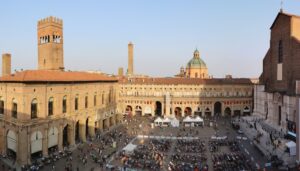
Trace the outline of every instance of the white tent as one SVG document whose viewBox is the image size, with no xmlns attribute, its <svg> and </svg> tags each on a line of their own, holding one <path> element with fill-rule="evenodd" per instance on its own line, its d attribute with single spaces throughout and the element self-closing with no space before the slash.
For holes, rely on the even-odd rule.
<svg viewBox="0 0 300 171">
<path fill-rule="evenodd" d="M 291 156 L 295 156 L 296 154 L 296 143 L 292 141 L 290 141 L 285 144 L 289 149 L 289 150 Z"/>
<path fill-rule="evenodd" d="M 171 126 L 174 127 L 179 127 L 179 120 L 175 118 L 172 118 L 171 121 Z"/>
<path fill-rule="evenodd" d="M 168 118 L 166 117 L 161 121 L 164 123 L 170 123 L 172 121 Z"/>
<path fill-rule="evenodd" d="M 124 150 L 126 154 L 132 154 L 137 145 L 136 145 L 129 143 L 128 145 L 123 148 L 123 150 Z"/>
<path fill-rule="evenodd" d="M 203 122 L 203 120 L 200 116 L 196 116 L 196 119 L 195 117 L 194 122 Z"/>
<path fill-rule="evenodd" d="M 171 122 L 172 121 L 168 118 L 166 116 L 163 120 L 162 118 L 162 126 L 169 126 Z"/>
<path fill-rule="evenodd" d="M 182 122 L 194 122 L 194 120 L 189 116 L 188 116 L 182 120 L 184 121 Z"/>
<path fill-rule="evenodd" d="M 156 126 L 157 126 L 161 125 L 163 121 L 162 118 L 159 117 L 155 119 L 154 122 Z"/>
</svg>

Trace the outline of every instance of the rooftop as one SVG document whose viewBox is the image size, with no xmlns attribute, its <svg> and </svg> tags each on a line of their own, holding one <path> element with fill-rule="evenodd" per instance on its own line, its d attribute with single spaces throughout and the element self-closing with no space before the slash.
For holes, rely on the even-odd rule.
<svg viewBox="0 0 300 171">
<path fill-rule="evenodd" d="M 24 83 L 41 82 L 64 82 L 62 83 L 69 82 L 117 82 L 117 79 L 112 77 L 107 76 L 102 74 L 72 71 L 61 71 L 41 70 L 24 70 L 26 71 L 17 72 L 7 76 L 0 77 L 0 83 L 3 82 L 20 82 Z"/>
<path fill-rule="evenodd" d="M 249 85 L 254 83 L 249 79 L 245 78 L 234 78 L 230 79 L 222 78 L 204 79 L 194 78 L 175 78 L 171 77 L 169 78 L 123 78 L 119 80 L 119 83 L 124 84 L 168 84 L 172 85 L 185 84 L 191 84 L 189 85 L 198 84 L 205 84 L 209 85 L 218 84 L 220 85 L 225 84 L 229 85 L 236 84 L 240 84 Z"/>
</svg>

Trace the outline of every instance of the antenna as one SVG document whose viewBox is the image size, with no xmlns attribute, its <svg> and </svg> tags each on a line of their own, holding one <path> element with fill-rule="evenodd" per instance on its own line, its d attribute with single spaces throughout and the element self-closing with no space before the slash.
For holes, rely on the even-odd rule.
<svg viewBox="0 0 300 171">
<path fill-rule="evenodd" d="M 282 14 L 283 10 L 283 0 L 281 0 L 280 7 L 280 11 Z"/>
</svg>

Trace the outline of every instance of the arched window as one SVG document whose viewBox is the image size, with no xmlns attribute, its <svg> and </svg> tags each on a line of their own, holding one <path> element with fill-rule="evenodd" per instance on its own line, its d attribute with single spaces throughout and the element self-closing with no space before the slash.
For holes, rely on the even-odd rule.
<svg viewBox="0 0 300 171">
<path fill-rule="evenodd" d="M 280 40 L 278 46 L 278 63 L 282 63 L 283 61 L 283 47 L 282 40 Z"/>
<path fill-rule="evenodd" d="M 53 114 L 53 97 L 50 97 L 48 103 L 48 116 L 54 115 Z"/>
<path fill-rule="evenodd" d="M 12 102 L 12 116 L 13 118 L 17 118 L 17 103 L 16 99 L 13 99 Z"/>
<path fill-rule="evenodd" d="M 3 115 L 4 113 L 4 101 L 2 97 L 0 97 L 0 115 Z"/>
<path fill-rule="evenodd" d="M 62 112 L 65 113 L 66 113 L 67 109 L 67 97 L 65 96 L 63 97 L 62 106 Z"/>
<path fill-rule="evenodd" d="M 78 95 L 76 95 L 75 100 L 75 105 L 74 103 L 75 109 L 76 110 L 78 110 Z"/>
<path fill-rule="evenodd" d="M 85 108 L 88 108 L 88 96 L 85 96 Z"/>
<path fill-rule="evenodd" d="M 36 110 L 38 110 L 38 106 L 37 101 L 36 99 L 33 99 L 31 103 L 31 119 L 37 118 L 38 111 Z"/>
<path fill-rule="evenodd" d="M 198 73 L 196 71 L 195 76 L 195 78 L 198 78 Z"/>
</svg>

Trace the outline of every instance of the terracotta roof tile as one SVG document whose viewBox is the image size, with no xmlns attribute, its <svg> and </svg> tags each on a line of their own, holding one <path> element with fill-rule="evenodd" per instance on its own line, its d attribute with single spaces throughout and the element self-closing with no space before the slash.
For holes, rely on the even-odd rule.
<svg viewBox="0 0 300 171">
<path fill-rule="evenodd" d="M 119 83 L 124 84 L 172 84 L 176 85 L 181 84 L 191 84 L 189 85 L 196 84 L 194 85 L 201 84 L 208 84 L 206 85 L 215 84 L 213 85 L 220 84 L 230 84 L 228 85 L 235 84 L 244 84 L 249 85 L 253 84 L 251 80 L 247 78 L 234 78 L 230 79 L 222 78 L 204 79 L 196 78 L 176 78 L 170 77 L 172 78 L 123 78 L 119 80 Z"/>
<path fill-rule="evenodd" d="M 96 73 L 92 73 L 73 71 L 61 71 L 41 70 L 24 70 L 26 71 L 17 72 L 13 74 L 6 76 L 0 77 L 0 82 L 115 82 L 118 80 L 115 78 L 111 77 L 101 74 Z"/>
</svg>

